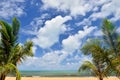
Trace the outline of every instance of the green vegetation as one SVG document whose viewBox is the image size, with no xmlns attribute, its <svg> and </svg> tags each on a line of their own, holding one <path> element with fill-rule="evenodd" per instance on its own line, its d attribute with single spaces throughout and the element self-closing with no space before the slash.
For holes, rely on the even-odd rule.
<svg viewBox="0 0 120 80">
<path fill-rule="evenodd" d="M 1 38 L 0 41 L 0 80 L 5 80 L 5 76 L 6 77 L 8 73 L 13 72 L 17 73 L 16 74 L 16 80 L 20 80 L 20 74 L 17 68 L 17 63 L 22 61 L 25 60 L 26 57 L 29 56 L 33 56 L 32 49 L 33 43 L 30 41 L 27 42 L 23 45 L 21 45 L 17 42 L 18 38 L 19 31 L 20 25 L 19 21 L 15 18 L 13 18 L 12 25 L 11 25 L 6 22 L 1 20 L 0 23 L 1 28 L 0 29 Z"/>
<path fill-rule="evenodd" d="M 100 79 L 98 80 L 104 80 L 102 79 L 108 75 L 107 73 L 109 72 L 109 69 L 107 69 L 111 66 L 108 66 L 106 62 L 104 61 L 106 61 L 106 57 L 108 54 L 108 53 L 102 46 L 101 42 L 97 39 L 91 39 L 93 40 L 89 40 L 82 48 L 81 51 L 86 55 L 91 55 L 93 59 L 92 58 L 92 62 L 88 61 L 85 61 L 79 69 L 79 71 L 84 70 L 91 70 L 92 73 Z"/>
<path fill-rule="evenodd" d="M 103 22 L 101 30 L 102 30 L 103 34 L 102 37 L 104 38 L 96 39 L 91 39 L 86 42 L 86 44 L 84 44 L 81 50 L 84 54 L 85 55 L 89 55 L 92 57 L 92 61 L 86 61 L 80 66 L 79 71 L 84 70 L 90 70 L 91 72 L 92 73 L 100 79 L 98 80 L 103 80 L 103 78 L 109 76 L 111 72 L 115 74 L 118 78 L 120 75 L 120 35 L 116 32 L 116 28 L 115 27 L 109 20 L 105 19 Z M 33 44 L 31 41 L 27 41 L 24 45 L 21 45 L 17 42 L 18 38 L 19 31 L 20 25 L 19 21 L 15 18 L 13 18 L 12 23 L 12 25 L 11 25 L 4 21 L 0 20 L 0 33 L 1 37 L 0 42 L 0 80 L 5 80 L 5 77 L 11 72 L 15 72 L 16 74 L 16 80 L 20 80 L 21 78 L 19 70 L 17 68 L 17 63 L 20 62 L 24 61 L 27 56 L 33 56 L 32 48 Z"/>
<path fill-rule="evenodd" d="M 109 51 L 109 57 L 110 61 L 105 61 L 109 64 L 107 65 L 111 65 L 111 69 L 113 73 L 114 72 L 116 75 L 117 76 L 119 77 L 120 75 L 120 35 L 117 33 L 116 28 L 109 20 L 105 19 L 103 22 L 102 28 L 103 36 L 103 40 L 105 44 L 105 46 Z"/>
<path fill-rule="evenodd" d="M 105 19 L 103 22 L 102 27 L 103 36 L 102 34 L 103 39 L 92 39 L 86 42 L 85 46 L 84 44 L 81 50 L 85 55 L 90 55 L 92 56 L 92 60 L 91 62 L 89 61 L 85 61 L 79 69 L 79 71 L 89 69 L 93 74 L 99 78 L 99 80 L 103 80 L 103 78 L 109 76 L 111 72 L 115 74 L 118 78 L 120 75 L 120 35 L 116 32 L 116 28 L 115 27 L 109 20 Z"/>
</svg>

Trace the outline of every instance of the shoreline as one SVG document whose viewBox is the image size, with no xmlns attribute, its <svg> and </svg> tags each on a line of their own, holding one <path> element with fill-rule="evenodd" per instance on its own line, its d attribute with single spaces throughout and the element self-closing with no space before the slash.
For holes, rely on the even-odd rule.
<svg viewBox="0 0 120 80">
<path fill-rule="evenodd" d="M 43 77 L 37 76 L 34 76 L 30 77 L 21 77 L 21 80 L 98 80 L 98 78 L 96 77 Z M 120 80 L 119 78 L 112 76 L 111 77 L 105 78 L 103 79 L 106 80 Z M 15 77 L 6 77 L 6 79 L 4 80 L 15 80 Z"/>
</svg>

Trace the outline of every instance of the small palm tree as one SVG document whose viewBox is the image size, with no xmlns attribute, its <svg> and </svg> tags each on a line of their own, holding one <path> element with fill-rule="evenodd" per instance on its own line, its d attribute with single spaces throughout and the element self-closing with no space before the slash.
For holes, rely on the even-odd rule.
<svg viewBox="0 0 120 80">
<path fill-rule="evenodd" d="M 116 28 L 113 24 L 113 23 L 106 19 L 103 21 L 102 27 L 103 37 L 104 42 L 106 46 L 107 49 L 108 47 L 109 51 L 109 55 L 111 55 L 111 58 L 109 62 L 107 60 L 107 63 L 111 63 L 111 67 L 117 76 L 120 76 L 120 35 L 117 33 Z"/>
<path fill-rule="evenodd" d="M 16 80 L 20 80 L 21 78 L 20 73 L 16 66 L 15 65 L 11 63 L 8 63 L 5 65 L 0 66 L 0 80 L 5 80 L 6 75 L 10 72 L 15 72 L 16 74 Z"/>
<path fill-rule="evenodd" d="M 22 61 L 28 56 L 33 56 L 32 49 L 33 43 L 30 41 L 27 42 L 23 45 L 19 45 L 18 41 L 17 43 L 19 30 L 20 25 L 19 21 L 15 18 L 13 18 L 12 25 L 11 25 L 6 22 L 1 20 L 0 23 L 1 28 L 0 31 L 1 35 L 0 48 L 0 80 L 5 80 L 6 75 L 12 71 L 15 71 L 16 73 L 16 80 L 20 80 L 20 74 L 17 68 L 17 63 L 18 61 Z"/>
<path fill-rule="evenodd" d="M 109 72 L 109 70 L 110 66 L 107 65 L 105 61 L 110 59 L 107 57 L 108 53 L 102 46 L 101 42 L 97 39 L 91 40 L 93 39 L 89 40 L 82 48 L 81 51 L 86 55 L 91 55 L 92 57 L 92 62 L 88 61 L 85 61 L 79 69 L 79 71 L 84 70 L 90 70 L 93 74 L 99 78 L 99 80 L 103 80 L 103 78 L 108 76 Z"/>
</svg>

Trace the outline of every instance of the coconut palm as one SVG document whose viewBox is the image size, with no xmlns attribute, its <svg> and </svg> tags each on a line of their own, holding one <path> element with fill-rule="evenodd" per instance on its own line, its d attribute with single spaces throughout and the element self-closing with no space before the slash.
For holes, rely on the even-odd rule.
<svg viewBox="0 0 120 80">
<path fill-rule="evenodd" d="M 27 42 L 23 45 L 21 45 L 17 42 L 18 38 L 20 24 L 18 20 L 15 18 L 13 18 L 12 25 L 11 25 L 6 22 L 1 20 L 0 23 L 1 28 L 0 29 L 1 34 L 0 45 L 0 80 L 5 80 L 6 75 L 12 71 L 15 71 L 16 73 L 16 80 L 20 80 L 20 76 L 19 72 L 17 68 L 17 63 L 18 61 L 22 61 L 28 56 L 33 56 L 32 49 L 33 43 L 30 41 Z"/>
<path fill-rule="evenodd" d="M 6 75 L 10 72 L 15 72 L 16 74 L 16 80 L 20 80 L 21 79 L 19 70 L 17 68 L 14 64 L 10 63 L 5 64 L 7 65 L 1 65 L 0 68 L 0 80 L 5 80 Z"/>
<path fill-rule="evenodd" d="M 92 39 L 88 41 L 87 41 L 85 45 L 82 47 L 81 51 L 86 55 L 91 55 L 92 57 L 92 61 L 91 62 L 89 61 L 85 61 L 79 69 L 79 71 L 84 70 L 90 70 L 93 74 L 99 78 L 99 80 L 103 80 L 103 78 L 108 76 L 109 74 L 110 65 L 109 67 L 106 63 L 106 60 L 109 60 L 108 55 L 108 51 L 104 49 L 104 48 L 101 43 L 102 42 L 97 39 L 93 39 L 95 40 Z"/>
<path fill-rule="evenodd" d="M 109 63 L 113 64 L 111 66 L 117 76 L 120 76 L 120 35 L 117 33 L 116 28 L 113 24 L 113 23 L 106 19 L 103 21 L 102 27 L 103 37 L 106 47 L 107 48 L 110 50 L 109 55 L 111 55 L 111 59 Z"/>
</svg>

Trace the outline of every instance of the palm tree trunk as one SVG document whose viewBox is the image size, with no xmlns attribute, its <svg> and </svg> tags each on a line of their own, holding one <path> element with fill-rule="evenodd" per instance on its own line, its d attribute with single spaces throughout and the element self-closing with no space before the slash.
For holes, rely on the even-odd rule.
<svg viewBox="0 0 120 80">
<path fill-rule="evenodd" d="M 102 78 L 100 75 L 99 80 L 103 80 L 103 76 Z"/>
<path fill-rule="evenodd" d="M 102 66 L 101 61 L 99 61 L 98 66 L 99 78 L 99 80 L 103 80 L 102 71 L 101 70 Z"/>
<path fill-rule="evenodd" d="M 5 80 L 6 76 L 5 74 L 1 74 L 0 79 L 1 80 Z"/>
</svg>

